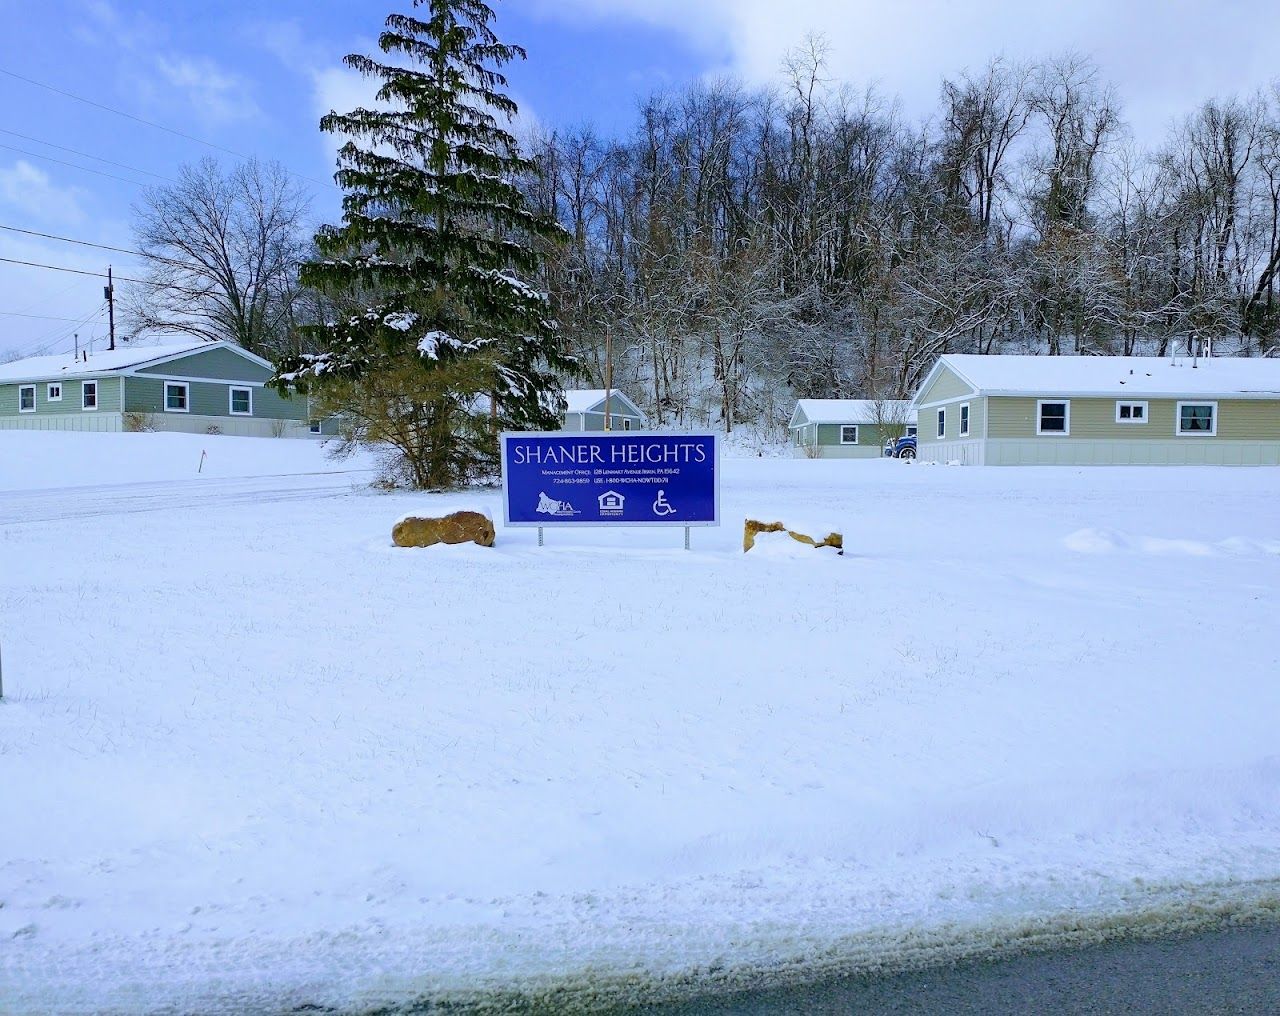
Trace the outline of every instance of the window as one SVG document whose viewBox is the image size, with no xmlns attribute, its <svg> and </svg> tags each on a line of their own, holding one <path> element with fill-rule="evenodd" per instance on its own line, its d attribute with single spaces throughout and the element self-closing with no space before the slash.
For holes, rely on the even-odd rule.
<svg viewBox="0 0 1280 1016">
<path fill-rule="evenodd" d="M 911 437 L 917 437 L 917 429 L 918 429 L 916 425 L 908 425 L 906 428 L 906 436 Z"/>
<path fill-rule="evenodd" d="M 959 432 L 962 437 L 969 435 L 970 404 L 966 403 L 960 405 L 960 421 Z"/>
<path fill-rule="evenodd" d="M 1216 403 L 1201 403 L 1179 402 L 1177 408 L 1176 434 L 1180 436 L 1216 436 Z"/>
<path fill-rule="evenodd" d="M 252 389 L 232 387 L 230 391 L 230 401 L 229 410 L 231 415 L 252 415 Z"/>
<path fill-rule="evenodd" d="M 840 429 L 840 443 L 846 445 L 854 445 L 858 444 L 858 427 L 855 425 L 842 425 Z"/>
<path fill-rule="evenodd" d="M 937 437 L 941 440 L 945 435 L 946 417 L 946 413 L 945 409 L 939 409 L 937 412 Z"/>
<path fill-rule="evenodd" d="M 632 429 L 631 424 L 632 422 L 630 418 L 624 417 L 622 420 L 622 429 L 628 431 Z"/>
<path fill-rule="evenodd" d="M 20 386 L 19 391 L 19 412 L 27 413 L 34 412 L 36 407 L 36 389 L 34 385 Z"/>
<path fill-rule="evenodd" d="M 309 423 L 309 433 L 318 435 L 322 433 L 322 425 L 320 420 L 311 420 Z"/>
<path fill-rule="evenodd" d="M 97 381 L 84 381 L 82 384 L 82 410 L 96 410 L 98 407 L 98 396 Z"/>
<path fill-rule="evenodd" d="M 62 400 L 62 387 L 60 383 L 49 383 L 47 386 L 47 401 L 54 402 Z"/>
<path fill-rule="evenodd" d="M 165 381 L 164 386 L 165 395 L 164 408 L 166 412 L 189 412 L 189 383 L 183 382 Z"/>
<path fill-rule="evenodd" d="M 1116 402 L 1116 422 L 1128 424 L 1146 424 L 1148 417 L 1148 404 L 1144 402 Z"/>
<path fill-rule="evenodd" d="M 1069 401 L 1054 401 L 1040 400 L 1038 404 L 1037 435 L 1053 435 L 1064 436 L 1069 434 L 1070 405 Z"/>
</svg>

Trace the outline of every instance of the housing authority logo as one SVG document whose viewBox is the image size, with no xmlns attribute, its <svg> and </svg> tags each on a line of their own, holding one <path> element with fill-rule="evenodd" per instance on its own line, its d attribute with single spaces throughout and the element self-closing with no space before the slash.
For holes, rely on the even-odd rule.
<svg viewBox="0 0 1280 1016">
<path fill-rule="evenodd" d="M 598 511 L 600 516 L 607 517 L 619 517 L 623 515 L 624 511 L 625 496 L 613 490 L 609 490 L 598 496 Z"/>
</svg>

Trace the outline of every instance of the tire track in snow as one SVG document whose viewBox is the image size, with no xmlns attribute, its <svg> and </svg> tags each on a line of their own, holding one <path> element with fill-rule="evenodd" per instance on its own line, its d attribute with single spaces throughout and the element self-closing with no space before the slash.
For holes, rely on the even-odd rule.
<svg viewBox="0 0 1280 1016">
<path fill-rule="evenodd" d="M 340 473 L 317 473 L 229 479 L 213 479 L 66 488 L 0 493 L 0 525 L 17 525 L 173 510 L 187 510 L 210 506 L 235 506 L 313 500 L 352 495 L 359 486 L 358 478 L 370 474 L 369 469 Z"/>
</svg>

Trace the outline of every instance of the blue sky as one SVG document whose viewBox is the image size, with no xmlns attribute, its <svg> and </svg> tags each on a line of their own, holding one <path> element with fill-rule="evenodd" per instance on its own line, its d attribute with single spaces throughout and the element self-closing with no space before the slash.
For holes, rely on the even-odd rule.
<svg viewBox="0 0 1280 1016">
<path fill-rule="evenodd" d="M 242 153 L 277 159 L 309 181 L 318 219 L 334 216 L 338 193 L 329 183 L 334 145 L 315 128 L 321 113 L 359 101 L 362 87 L 339 66 L 342 54 L 371 50 L 386 11 L 406 8 L 408 0 L 168 0 L 0 0 L 6 35 L 0 63 L 0 127 L 0 224 L 125 247 L 132 245 L 128 211 L 144 183 L 160 183 L 180 165 L 211 153 L 232 162 L 234 157 L 36 87 L 9 74 L 31 78 Z M 844 0 L 507 0 L 496 3 L 499 35 L 530 50 L 527 63 L 511 68 L 512 92 L 528 117 L 552 126 L 592 120 L 606 133 L 627 130 L 643 94 L 699 76 L 731 72 L 755 84 L 776 81 L 783 55 L 809 31 L 823 32 L 832 44 L 832 77 L 900 97 L 908 116 L 930 112 L 942 77 L 1002 52 L 1029 58 L 1072 47 L 1093 54 L 1118 90 L 1140 142 L 1157 142 L 1171 119 L 1207 97 L 1265 87 L 1280 71 L 1280 33 L 1256 30 L 1274 17 L 1263 0 L 1131 0 L 1119 6 L 1105 0 L 1037 4 L 1026 0 Z M 69 348 L 75 320 L 94 314 L 100 303 L 100 280 L 0 263 L 0 354 Z M 0 231 L 0 257 L 100 270 L 111 260 L 120 275 L 138 271 L 128 257 Z M 83 325 L 82 339 L 105 334 L 101 319 Z M 131 167 L 106 165 L 54 145 Z"/>
<path fill-rule="evenodd" d="M 9 29 L 0 68 L 127 112 L 237 152 L 277 159 L 299 174 L 315 195 L 316 219 L 335 216 L 339 192 L 330 185 L 334 144 L 316 129 L 321 113 L 359 98 L 357 79 L 340 69 L 341 56 L 354 50 L 371 51 L 383 16 L 396 1 L 286 0 L 265 4 L 53 0 L 38 7 L 27 0 L 0 0 L 0 16 Z M 57 94 L 4 73 L 0 78 L 0 224 L 130 248 L 129 209 L 145 184 L 163 184 L 179 165 L 209 155 L 234 163 L 233 156 Z M 625 128 L 641 92 L 696 75 L 705 62 L 704 51 L 661 26 L 632 24 L 623 32 L 609 18 L 560 18 L 552 7 L 518 2 L 498 3 L 500 34 L 530 50 L 530 61 L 510 68 L 513 94 L 531 116 L 548 123 L 596 122 L 605 130 Z M 72 345 L 75 322 L 100 306 L 101 280 L 0 263 L 0 353 L 57 352 Z M 133 258 L 0 231 L 0 257 L 102 271 L 109 261 L 120 276 L 137 273 Z M 105 318 L 95 318 L 80 329 L 82 342 L 105 335 Z"/>
</svg>

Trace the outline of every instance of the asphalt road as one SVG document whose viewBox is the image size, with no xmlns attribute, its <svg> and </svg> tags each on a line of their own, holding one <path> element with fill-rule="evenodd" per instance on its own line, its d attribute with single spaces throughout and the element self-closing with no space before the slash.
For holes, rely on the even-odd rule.
<svg viewBox="0 0 1280 1016">
<path fill-rule="evenodd" d="M 776 1016 L 792 1014 L 877 1016 L 883 1014 L 943 1014 L 947 1016 L 1028 1014 L 1280 1014 L 1280 925 L 1264 925 L 1201 933 L 1189 938 L 1143 942 L 1123 942 L 881 978 L 851 978 L 810 986 L 721 996 L 678 1005 L 656 1006 L 634 1011 L 637 1016 Z"/>
</svg>

